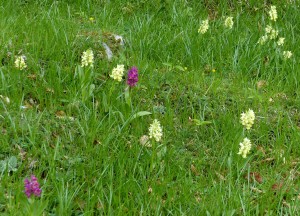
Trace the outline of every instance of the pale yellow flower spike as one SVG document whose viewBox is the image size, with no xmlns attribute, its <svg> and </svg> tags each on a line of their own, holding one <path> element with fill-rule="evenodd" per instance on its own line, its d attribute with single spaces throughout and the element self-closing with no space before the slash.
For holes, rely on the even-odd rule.
<svg viewBox="0 0 300 216">
<path fill-rule="evenodd" d="M 209 28 L 209 22 L 207 18 L 206 20 L 202 21 L 202 22 L 198 30 L 198 34 L 199 33 L 203 34 L 206 33 Z"/>
<path fill-rule="evenodd" d="M 276 6 L 271 6 L 269 13 L 270 19 L 274 21 L 276 21 L 278 17 L 277 14 Z"/>
<path fill-rule="evenodd" d="M 25 61 L 25 57 L 23 56 L 17 56 L 15 62 L 15 67 L 19 69 L 19 70 L 23 70 L 23 69 L 27 68 L 26 62 Z"/>
<path fill-rule="evenodd" d="M 93 51 L 90 49 L 86 50 L 84 53 L 83 51 L 81 66 L 83 67 L 88 66 L 93 67 L 94 62 L 94 58 Z"/>
<path fill-rule="evenodd" d="M 274 29 L 272 29 L 269 36 L 271 40 L 272 39 L 276 39 L 276 38 L 278 35 L 278 31 Z"/>
<path fill-rule="evenodd" d="M 122 77 L 124 73 L 124 65 L 117 65 L 117 67 L 113 68 L 112 72 L 113 73 L 109 76 L 115 80 L 118 80 L 116 81 L 120 82 L 122 81 Z"/>
<path fill-rule="evenodd" d="M 292 57 L 292 55 L 293 55 L 291 51 L 283 51 L 283 55 L 284 59 L 288 59 Z"/>
<path fill-rule="evenodd" d="M 240 156 L 241 154 L 243 158 L 246 158 L 248 153 L 250 152 L 251 148 L 252 145 L 250 140 L 248 138 L 244 138 L 243 142 L 242 142 L 238 145 L 240 145 L 240 148 L 238 153 Z"/>
<path fill-rule="evenodd" d="M 233 17 L 227 17 L 225 20 L 224 25 L 225 27 L 231 29 L 233 26 L 234 22 L 233 21 Z"/>
<path fill-rule="evenodd" d="M 268 39 L 268 35 L 266 35 L 262 36 L 260 39 L 259 37 L 258 43 L 262 45 L 266 43 Z"/>
<path fill-rule="evenodd" d="M 149 136 L 150 138 L 154 138 L 157 142 L 161 141 L 162 135 L 163 135 L 162 130 L 162 128 L 159 121 L 156 119 L 154 119 L 153 123 L 150 125 L 149 130 Z"/>
<path fill-rule="evenodd" d="M 285 38 L 281 37 L 280 37 L 277 42 L 278 46 L 282 46 L 284 43 Z"/>
<path fill-rule="evenodd" d="M 276 39 L 278 35 L 278 30 L 274 29 L 272 26 L 268 25 L 267 26 L 265 29 L 266 34 L 260 38 L 259 43 L 262 44 L 266 42 L 268 38 L 269 39 Z"/>
<path fill-rule="evenodd" d="M 245 126 L 245 127 L 248 131 L 252 126 L 254 124 L 255 116 L 255 112 L 254 114 L 253 110 L 249 109 L 248 111 L 244 113 L 244 111 L 241 115 L 241 118 L 240 119 L 243 126 Z"/>
</svg>

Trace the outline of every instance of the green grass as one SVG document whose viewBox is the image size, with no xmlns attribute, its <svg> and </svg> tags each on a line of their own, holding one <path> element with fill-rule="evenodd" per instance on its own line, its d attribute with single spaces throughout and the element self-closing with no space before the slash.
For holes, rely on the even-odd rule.
<svg viewBox="0 0 300 216">
<path fill-rule="evenodd" d="M 0 182 L 0 215 L 300 215 L 300 146 L 300 100 L 299 93 L 300 67 L 298 62 L 300 41 L 298 21 L 300 17 L 298 1 L 272 1 L 272 5 L 277 5 L 278 21 L 270 21 L 268 12 L 271 5 L 260 1 L 234 1 L 230 3 L 223 1 L 99 1 L 95 0 L 73 1 L 55 1 L 13 0 L 0 3 L 0 95 L 10 98 L 10 104 L 0 99 Z M 127 71 L 132 65 L 139 68 L 139 84 L 130 90 L 131 103 L 127 103 L 125 93 L 126 79 L 119 83 L 109 76 L 116 64 L 124 64 Z M 152 147 L 148 148 L 140 144 L 140 137 L 149 133 L 147 128 L 157 118 L 163 127 L 163 137 L 161 142 L 151 141 Z M 42 188 L 42 196 L 28 199 L 24 193 L 24 181 L 32 174 L 36 175 Z M 279 37 L 286 37 L 283 47 L 276 45 L 274 40 L 262 45 L 257 43 L 269 23 L 279 31 Z M 240 114 L 252 108 L 256 116 L 254 126 L 246 132 L 240 122 Z M 81 54 L 90 48 L 95 56 L 94 69 L 81 68 Z M 239 144 L 246 136 L 253 142 L 251 151 L 246 159 L 238 155 Z M 27 68 L 21 71 L 13 64 L 18 55 L 26 55 Z M 109 62 L 105 57 L 103 41 L 113 47 L 114 58 Z M 201 35 L 197 31 L 202 20 L 208 18 L 210 26 L 207 33 Z M 110 38 L 112 34 L 121 35 L 125 41 L 124 47 L 120 47 Z M 223 24 L 226 16 L 232 16 L 234 21 L 233 29 L 226 29 Z M 285 50 L 292 50 L 293 56 L 285 61 L 281 54 Z M 151 115 L 133 116 L 142 111 L 151 112 Z M 95 87 L 91 93 L 88 89 L 92 83 Z M 12 168 L 4 168 L 8 160 Z M 210 124 L 196 125 L 204 121 Z"/>
</svg>

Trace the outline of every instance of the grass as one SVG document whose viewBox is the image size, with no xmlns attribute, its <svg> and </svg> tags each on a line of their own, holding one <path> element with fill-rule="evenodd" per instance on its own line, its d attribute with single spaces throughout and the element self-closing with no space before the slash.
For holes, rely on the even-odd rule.
<svg viewBox="0 0 300 216">
<path fill-rule="evenodd" d="M 277 5 L 278 21 L 270 21 L 268 14 L 271 4 L 254 1 L 228 3 L 224 1 L 91 1 L 53 1 L 13 0 L 0 3 L 0 56 L 2 63 L 0 67 L 1 120 L 0 153 L 0 209 L 1 215 L 299 215 L 300 193 L 299 149 L 300 134 L 299 89 L 300 69 L 297 61 L 299 54 L 299 24 L 300 15 L 297 1 L 272 1 L 272 5 Z M 139 70 L 139 81 L 136 87 L 130 89 L 130 102 L 125 92 L 126 84 L 125 78 L 119 83 L 110 77 L 111 71 L 118 64 L 124 64 L 126 69 L 136 65 Z M 163 137 L 161 142 L 151 141 L 152 148 L 140 145 L 140 138 L 148 133 L 148 127 L 157 118 L 163 127 Z M 42 196 L 28 199 L 24 193 L 24 181 L 32 174 L 36 175 L 42 188 Z M 272 40 L 263 45 L 257 43 L 268 24 L 279 30 L 279 37 L 285 37 L 285 45 L 279 46 Z M 240 123 L 240 114 L 252 108 L 256 116 L 254 126 L 247 132 Z M 95 58 L 93 69 L 81 68 L 81 54 L 89 48 L 93 50 Z M 253 142 L 251 151 L 246 159 L 238 155 L 239 144 L 246 136 Z M 19 55 L 25 55 L 27 68 L 21 71 L 15 67 L 14 62 Z M 201 21 L 208 18 L 210 27 L 204 35 L 197 33 Z M 102 42 L 107 43 L 112 49 L 114 57 L 108 62 Z M 223 24 L 225 16 L 232 16 L 234 21 L 233 29 L 226 29 Z M 114 34 L 121 35 L 126 42 L 123 48 L 112 38 Z M 294 56 L 285 60 L 282 55 L 283 50 L 291 50 Z M 10 103 L 5 102 L 5 97 L 10 98 Z"/>
</svg>

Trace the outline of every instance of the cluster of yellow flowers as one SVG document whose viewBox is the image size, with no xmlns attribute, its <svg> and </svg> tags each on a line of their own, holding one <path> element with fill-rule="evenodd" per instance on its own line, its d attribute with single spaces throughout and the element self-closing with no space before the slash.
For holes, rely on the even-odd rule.
<svg viewBox="0 0 300 216">
<path fill-rule="evenodd" d="M 271 25 L 267 25 L 267 26 L 265 29 L 265 35 L 264 35 L 259 38 L 258 43 L 262 45 L 266 43 L 269 40 L 267 39 L 273 40 L 271 39 L 276 39 L 279 33 L 278 34 L 278 30 L 274 29 Z M 269 11 L 268 13 L 271 21 L 277 22 L 276 21 L 278 17 L 276 6 L 271 6 Z M 284 59 L 288 59 L 292 57 L 292 52 L 290 51 L 283 51 L 282 54 Z M 277 42 L 276 42 L 278 46 L 283 46 L 284 42 L 285 44 L 285 39 L 284 37 L 280 37 Z"/>
<path fill-rule="evenodd" d="M 241 115 L 241 119 L 240 117 L 242 125 L 245 126 L 246 129 L 249 130 L 251 128 L 254 123 L 255 118 L 255 114 L 253 110 L 249 109 L 249 110 L 244 113 L 244 111 Z"/>
<path fill-rule="evenodd" d="M 251 128 L 254 123 L 255 118 L 255 114 L 253 110 L 249 109 L 248 111 L 242 113 L 241 116 L 240 121 L 241 119 L 241 124 L 248 130 Z M 251 148 L 252 145 L 250 140 L 246 137 L 247 138 L 244 138 L 243 142 L 239 143 L 240 147 L 238 154 L 242 155 L 243 158 L 246 158 L 248 153 L 250 152 Z"/>
<path fill-rule="evenodd" d="M 242 142 L 238 145 L 240 145 L 240 148 L 238 154 L 242 155 L 243 158 L 246 158 L 248 153 L 250 152 L 252 146 L 251 142 L 248 138 L 244 138 L 243 142 Z"/>
<path fill-rule="evenodd" d="M 152 124 L 150 124 L 149 131 L 149 138 L 154 138 L 157 142 L 161 141 L 163 135 L 162 128 L 159 121 L 155 118 Z M 93 51 L 89 49 L 82 53 L 81 66 L 83 67 L 88 66 L 93 67 L 94 62 L 94 58 Z M 124 74 L 124 66 L 122 63 L 121 65 L 117 65 L 117 67 L 113 68 L 112 72 L 110 76 L 110 77 L 119 82 L 121 82 Z M 145 134 L 142 141 L 143 145 L 148 146 L 146 147 L 151 147 L 151 144 L 149 144 L 147 136 Z M 24 68 L 23 64 L 25 64 L 24 60 L 21 55 L 16 61 L 16 66 L 21 64 Z M 208 24 L 208 19 L 207 22 Z"/>
<path fill-rule="evenodd" d="M 271 6 L 270 8 L 269 15 L 271 20 L 276 21 L 278 17 L 277 14 L 276 6 Z"/>
<path fill-rule="evenodd" d="M 276 39 L 278 35 L 278 30 L 272 28 L 272 26 L 268 25 L 265 29 L 266 34 L 272 41 L 272 39 Z"/>
<path fill-rule="evenodd" d="M 149 136 L 150 138 L 154 138 L 157 142 L 161 141 L 163 135 L 162 131 L 162 127 L 157 119 L 154 119 L 153 123 L 150 125 L 149 130 Z M 89 49 L 84 52 L 83 52 L 81 65 L 82 67 L 89 66 L 93 67 L 94 62 L 94 58 L 93 51 L 90 49 Z M 110 76 L 110 77 L 119 82 L 121 82 L 124 74 L 124 65 L 120 64 L 122 65 L 117 65 L 117 67 L 113 68 L 112 72 Z M 23 59 L 23 58 L 19 58 L 18 61 L 24 60 Z M 146 144 L 149 141 L 145 141 Z"/>
<path fill-rule="evenodd" d="M 264 35 L 259 39 L 258 43 L 262 44 L 266 43 L 268 39 L 276 39 L 278 35 L 278 30 L 274 29 L 272 26 L 268 25 L 267 26 L 265 29 L 265 35 Z M 283 39 L 284 41 L 284 38 Z"/>
<path fill-rule="evenodd" d="M 209 22 L 207 18 L 206 20 L 202 21 L 200 26 L 198 30 L 198 34 L 199 33 L 203 34 L 206 33 L 209 28 Z"/>
<path fill-rule="evenodd" d="M 148 130 L 149 130 L 149 134 L 147 135 L 143 135 L 140 139 L 139 141 L 141 145 L 146 147 L 151 148 L 152 146 L 152 145 L 149 140 L 153 138 L 156 142 L 160 142 L 162 138 L 163 134 L 163 129 L 160 123 L 157 119 L 154 119 L 152 123 L 149 127 Z"/>
<path fill-rule="evenodd" d="M 81 65 L 83 67 L 88 66 L 93 67 L 94 62 L 94 58 L 93 51 L 90 49 L 86 50 L 84 53 L 83 51 Z"/>
<path fill-rule="evenodd" d="M 288 59 L 292 57 L 292 52 L 290 51 L 283 51 L 283 55 L 284 59 Z"/>
<path fill-rule="evenodd" d="M 262 45 L 262 44 L 266 43 L 268 39 L 268 35 L 264 34 L 266 35 L 264 35 L 259 38 L 258 43 Z"/>
<path fill-rule="evenodd" d="M 224 25 L 225 27 L 231 29 L 233 26 L 234 22 L 233 21 L 233 17 L 227 17 L 225 20 Z"/>
<path fill-rule="evenodd" d="M 158 143 L 161 139 L 163 134 L 162 132 L 162 128 L 159 121 L 156 119 L 154 119 L 153 123 L 150 125 L 149 130 L 149 137 L 152 138 L 154 138 Z"/>
<path fill-rule="evenodd" d="M 124 72 L 124 65 L 117 65 L 117 67 L 113 68 L 112 72 L 113 73 L 109 76 L 115 80 L 117 80 L 119 82 L 123 81 L 122 80 L 122 79 Z"/>
<path fill-rule="evenodd" d="M 25 61 L 26 57 L 24 56 L 17 56 L 15 60 L 15 66 L 17 69 L 22 70 L 28 67 L 27 66 L 27 65 Z"/>
<path fill-rule="evenodd" d="M 209 22 L 207 18 L 206 20 L 204 20 L 202 21 L 198 30 L 198 33 L 203 34 L 205 34 L 209 28 Z M 226 18 L 224 22 L 224 25 L 225 27 L 230 29 L 232 28 L 234 23 L 233 21 L 233 17 L 229 17 L 231 16 L 227 17 Z"/>
<path fill-rule="evenodd" d="M 277 42 L 278 47 L 279 46 L 282 46 L 284 44 L 285 38 L 281 37 L 280 37 Z"/>
</svg>

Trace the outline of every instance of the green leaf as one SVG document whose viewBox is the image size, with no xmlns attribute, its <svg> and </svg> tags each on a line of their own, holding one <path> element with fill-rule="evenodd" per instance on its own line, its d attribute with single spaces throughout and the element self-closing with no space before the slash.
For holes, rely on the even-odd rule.
<svg viewBox="0 0 300 216">
<path fill-rule="evenodd" d="M 195 124 L 195 125 L 199 126 L 211 124 L 213 122 L 209 121 L 203 121 L 196 119 L 192 119 L 192 120 Z"/>
<path fill-rule="evenodd" d="M 175 68 L 181 71 L 185 71 L 185 69 L 181 66 L 177 65 L 179 66 L 175 66 Z"/>
<path fill-rule="evenodd" d="M 7 164 L 6 160 L 1 160 L 0 163 L 0 172 L 2 173 L 6 170 Z"/>
<path fill-rule="evenodd" d="M 61 102 L 68 103 L 71 101 L 67 99 L 60 99 L 59 101 Z"/>
<path fill-rule="evenodd" d="M 9 173 L 11 171 L 17 171 L 17 164 L 18 166 L 17 158 L 14 156 L 10 157 L 8 160 L 8 165 L 7 163 L 8 169 Z"/>
<path fill-rule="evenodd" d="M 129 87 L 128 87 L 126 88 L 125 89 L 125 100 L 128 105 L 131 106 L 131 100 L 129 90 L 130 92 Z"/>
<path fill-rule="evenodd" d="M 93 84 L 92 83 L 89 87 L 89 96 L 92 96 L 93 94 L 94 89 L 95 91 L 95 85 Z"/>
<path fill-rule="evenodd" d="M 160 149 L 161 150 L 157 152 L 157 156 L 159 160 L 163 160 L 161 159 L 166 155 L 167 149 L 167 148 L 168 147 L 164 146 Z"/>
<path fill-rule="evenodd" d="M 153 113 L 146 111 L 141 111 L 139 112 L 138 112 L 133 115 L 129 118 L 128 118 L 121 128 L 120 131 L 121 132 L 123 128 L 124 128 L 133 120 L 138 117 L 144 116 L 146 115 L 150 115 Z"/>
<path fill-rule="evenodd" d="M 163 65 L 170 67 L 172 67 L 172 64 L 168 63 L 163 63 Z"/>
<path fill-rule="evenodd" d="M 131 120 L 135 119 L 135 118 L 147 115 L 151 115 L 153 113 L 146 111 L 142 111 L 135 113 L 131 118 Z"/>
<path fill-rule="evenodd" d="M 81 66 L 77 65 L 75 69 L 74 77 L 76 78 L 77 77 L 81 78 L 83 75 L 83 68 Z"/>
</svg>

